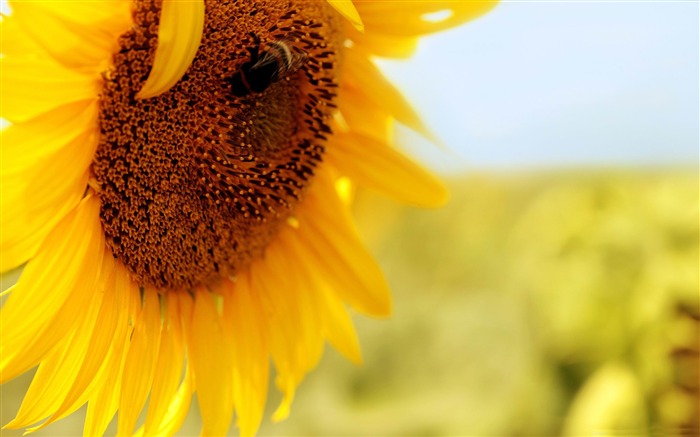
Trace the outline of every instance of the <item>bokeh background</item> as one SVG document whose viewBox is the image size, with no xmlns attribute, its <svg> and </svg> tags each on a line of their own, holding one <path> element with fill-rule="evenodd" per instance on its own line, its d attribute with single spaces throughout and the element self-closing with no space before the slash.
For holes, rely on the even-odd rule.
<svg viewBox="0 0 700 437">
<path fill-rule="evenodd" d="M 698 435 L 700 363 L 699 205 L 698 3 L 694 1 L 622 2 L 537 2 L 503 2 L 489 15 L 458 29 L 424 39 L 412 61 L 378 61 L 389 77 L 399 85 L 444 145 L 437 146 L 399 126 L 396 135 L 401 147 L 444 177 L 452 192 L 451 203 L 439 210 L 415 210 L 368 191 L 357 191 L 355 213 L 361 230 L 394 289 L 395 311 L 390 321 L 355 317 L 363 348 L 364 365 L 356 368 L 328 347 L 320 366 L 299 388 L 290 419 L 275 425 L 268 420 L 280 396 L 272 389 L 267 417 L 259 433 L 264 436 L 356 435 L 429 436 L 644 436 Z M 2 423 L 6 423 L 17 410 L 30 374 L 2 386 Z M 78 435 L 83 425 L 78 414 L 37 435 Z M 192 412 L 181 435 L 197 435 L 200 429 L 197 411 Z M 1 435 L 22 435 L 9 429 Z"/>
</svg>

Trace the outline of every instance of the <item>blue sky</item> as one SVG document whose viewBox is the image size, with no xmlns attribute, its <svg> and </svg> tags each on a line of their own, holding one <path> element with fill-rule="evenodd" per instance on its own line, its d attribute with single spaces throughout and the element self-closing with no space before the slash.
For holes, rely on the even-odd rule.
<svg viewBox="0 0 700 437">
<path fill-rule="evenodd" d="M 699 125 L 698 96 L 698 19 L 698 2 L 610 2 L 503 2 L 491 13 L 465 26 L 424 39 L 416 56 L 408 62 L 381 62 L 387 75 L 399 86 L 433 129 L 455 153 L 451 156 L 440 155 L 409 132 L 400 132 L 399 137 L 432 166 L 442 169 L 583 166 L 644 166 L 688 164 L 697 166 Z"/>
</svg>

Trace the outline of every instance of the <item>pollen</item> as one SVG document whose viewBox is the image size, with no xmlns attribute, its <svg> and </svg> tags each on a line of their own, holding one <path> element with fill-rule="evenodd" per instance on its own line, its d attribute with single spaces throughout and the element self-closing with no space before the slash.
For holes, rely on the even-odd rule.
<svg viewBox="0 0 700 437">
<path fill-rule="evenodd" d="M 323 158 L 327 139 L 331 132 L 328 122 L 334 113 L 343 37 L 338 17 L 325 2 L 291 1 L 207 1 L 204 34 L 197 55 L 183 78 L 170 91 L 150 99 L 135 99 L 150 71 L 157 45 L 160 1 L 136 1 L 133 10 L 134 26 L 119 39 L 119 51 L 113 56 L 113 68 L 103 74 L 100 114 L 100 143 L 92 166 L 101 205 L 100 216 L 108 246 L 137 282 L 167 290 L 190 289 L 199 285 L 213 285 L 220 277 L 230 277 L 264 253 L 265 248 L 291 216 Z M 280 41 L 305 54 L 305 63 L 292 71 L 283 71 L 262 91 L 239 96 L 232 93 L 231 80 L 251 58 L 252 50 L 264 53 Z"/>
</svg>

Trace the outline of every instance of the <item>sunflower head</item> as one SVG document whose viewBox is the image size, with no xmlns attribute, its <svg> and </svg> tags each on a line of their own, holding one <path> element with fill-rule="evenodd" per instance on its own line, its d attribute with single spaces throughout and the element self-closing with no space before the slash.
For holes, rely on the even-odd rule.
<svg viewBox="0 0 700 437">
<path fill-rule="evenodd" d="M 446 201 L 446 191 L 436 179 L 393 147 L 389 128 L 396 120 L 429 135 L 412 109 L 371 62 L 371 56 L 405 56 L 412 52 L 420 35 L 458 24 L 489 10 L 491 2 L 423 2 L 134 0 L 107 2 L 11 2 L 12 14 L 3 18 L 3 117 L 12 123 L 3 133 L 2 188 L 2 271 L 26 265 L 2 309 L 0 373 L 4 382 L 38 365 L 38 369 L 16 418 L 5 426 L 42 428 L 88 404 L 84 434 L 101 435 L 118 410 L 118 434 L 132 434 L 148 398 L 145 420 L 137 432 L 146 435 L 173 434 L 182 423 L 196 391 L 205 435 L 224 435 L 235 412 L 242 435 L 253 435 L 262 421 L 271 361 L 277 370 L 275 383 L 285 396 L 273 419 L 286 417 L 297 386 L 319 360 L 326 340 L 355 363 L 362 358 L 347 307 L 374 316 L 388 316 L 391 304 L 385 279 L 358 237 L 342 194 L 355 184 L 367 186 L 414 205 L 435 206 Z M 438 11 L 448 11 L 443 21 L 425 18 Z"/>
</svg>

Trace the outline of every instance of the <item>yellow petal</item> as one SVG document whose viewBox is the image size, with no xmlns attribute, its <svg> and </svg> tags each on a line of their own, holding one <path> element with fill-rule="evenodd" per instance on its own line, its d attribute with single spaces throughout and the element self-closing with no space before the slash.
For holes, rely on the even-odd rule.
<svg viewBox="0 0 700 437">
<path fill-rule="evenodd" d="M 188 364 L 185 365 L 184 378 L 175 395 L 167 405 L 167 410 L 165 414 L 157 425 L 157 429 L 150 429 L 147 435 L 160 436 L 171 436 L 180 428 L 186 417 L 189 411 L 195 384 L 191 365 L 191 359 L 188 359 Z M 169 295 L 168 314 L 171 323 L 179 323 L 179 327 L 171 326 L 180 337 L 180 341 L 185 340 L 188 345 L 193 339 L 189 330 L 192 321 L 193 305 L 192 299 L 188 293 L 178 293 Z M 143 426 L 138 430 L 137 435 L 145 434 Z M 153 419 L 154 423 L 159 421 Z"/>
<path fill-rule="evenodd" d="M 297 212 L 299 223 L 295 243 L 305 262 L 316 267 L 315 274 L 318 280 L 326 283 L 349 304 L 364 313 L 379 317 L 389 316 L 391 309 L 390 293 L 382 272 L 359 238 L 351 219 L 339 199 L 330 176 L 320 171 L 305 200 L 299 205 Z"/>
<path fill-rule="evenodd" d="M 39 366 L 17 414 L 15 418 L 3 427 L 9 429 L 16 429 L 28 426 L 39 421 L 47 416 L 51 414 L 54 404 L 61 401 L 56 400 L 56 391 L 51 390 L 51 386 L 45 384 L 50 383 L 54 376 L 52 372 L 58 369 L 62 373 L 66 372 L 64 368 L 60 368 L 62 360 L 68 351 L 65 347 L 52 350 Z M 42 396 L 42 391 L 48 390 L 45 396 Z M 66 338 L 72 339 L 74 335 L 70 335 Z"/>
<path fill-rule="evenodd" d="M 88 436 L 102 436 L 117 410 L 120 400 L 124 366 L 128 351 L 128 346 L 134 332 L 133 324 L 129 323 L 133 320 L 133 315 L 141 305 L 141 296 L 138 288 L 130 279 L 124 266 L 117 264 L 115 275 L 115 289 L 127 299 L 122 308 L 126 320 L 122 319 L 117 325 L 117 329 L 108 356 L 96 378 L 94 393 L 90 393 L 83 435 Z"/>
<path fill-rule="evenodd" d="M 253 264 L 250 269 L 251 289 L 256 291 L 262 305 L 271 354 L 277 371 L 276 385 L 283 393 L 283 399 L 272 419 L 278 421 L 284 419 L 288 414 L 296 389 L 308 371 L 316 365 L 321 356 L 323 341 L 321 325 L 316 314 L 316 310 L 309 301 L 309 291 L 300 289 L 297 272 L 292 270 L 288 258 L 289 252 L 276 245 L 267 249 L 264 260 Z M 279 278 L 284 278 L 284 287 L 280 286 Z"/>
<path fill-rule="evenodd" d="M 100 370 L 106 368 L 105 362 L 113 358 L 109 353 L 114 349 L 113 342 L 122 341 L 123 337 L 119 334 L 121 325 L 127 326 L 128 322 L 128 302 L 126 294 L 116 289 L 114 260 L 110 253 L 105 255 L 100 282 L 103 289 L 101 302 L 97 319 L 99 323 L 95 324 L 91 332 L 91 336 L 89 345 L 76 379 L 70 389 L 61 405 L 53 415 L 41 426 L 43 427 L 72 413 L 87 401 L 91 390 L 95 387 L 100 375 Z"/>
<path fill-rule="evenodd" d="M 114 416 L 118 408 L 121 384 L 122 382 L 122 369 L 126 357 L 128 336 L 115 342 L 116 349 L 115 349 L 112 362 L 108 362 L 109 366 L 105 371 L 104 378 L 101 380 L 93 397 L 89 400 L 86 415 L 83 433 L 84 436 L 102 436 L 110 422 Z M 130 329 L 129 334 L 134 331 Z"/>
<path fill-rule="evenodd" d="M 300 368 L 305 373 L 316 367 L 322 356 L 324 341 L 324 332 L 317 303 L 318 298 L 312 290 L 309 282 L 304 281 L 305 277 L 295 269 L 297 263 L 288 258 L 290 251 L 285 248 L 277 253 L 281 264 L 285 263 L 285 268 L 279 270 L 288 272 L 289 286 L 286 293 L 283 287 L 277 287 L 276 296 L 286 295 L 291 307 L 298 315 L 298 331 L 297 347 L 301 350 L 300 357 Z"/>
<path fill-rule="evenodd" d="M 326 286 L 322 290 L 323 297 L 321 313 L 324 319 L 324 333 L 333 347 L 349 360 L 358 365 L 362 363 L 362 355 L 359 340 L 352 321 L 344 305 L 334 292 Z"/>
<path fill-rule="evenodd" d="M 77 205 L 87 184 L 88 176 L 87 172 L 77 172 L 63 179 L 55 191 L 51 191 L 49 186 L 43 185 L 41 190 L 25 190 L 33 194 L 21 202 L 29 202 L 36 197 L 37 193 L 49 190 L 50 194 L 35 204 L 26 204 L 10 203 L 15 196 L 8 195 L 3 198 L 1 211 L 3 215 L 2 225 L 3 229 L 0 271 L 7 271 L 23 264 L 32 258 L 39 248 L 47 235 L 61 219 Z M 25 183 L 34 186 L 35 181 L 46 179 L 42 177 L 34 180 L 27 179 L 16 184 L 14 188 L 21 188 Z M 5 189 L 10 185 L 5 178 L 1 178 Z M 45 204 L 46 208 L 37 210 L 35 206 Z M 30 207 L 24 210 L 20 207 Z M 33 215 L 30 211 L 37 211 Z"/>
<path fill-rule="evenodd" d="M 387 109 L 370 100 L 367 95 L 363 95 L 360 93 L 350 92 L 348 93 L 341 93 L 339 97 L 340 116 L 336 117 L 336 130 L 343 132 L 350 130 L 354 132 L 363 134 L 374 137 L 383 141 L 389 141 L 393 137 L 395 124 L 394 119 Z"/>
<path fill-rule="evenodd" d="M 284 310 L 290 312 L 295 316 L 291 321 L 294 325 L 289 327 L 297 333 L 291 342 L 297 344 L 297 365 L 301 376 L 316 366 L 322 355 L 323 339 L 323 328 L 317 303 L 319 299 L 314 286 L 310 278 L 294 257 L 292 247 L 285 245 L 284 241 L 278 240 L 271 244 L 266 253 L 266 264 L 269 272 L 264 276 L 272 277 L 276 275 L 285 279 L 284 287 L 277 286 L 270 288 L 271 298 L 274 302 L 284 302 Z"/>
<path fill-rule="evenodd" d="M 178 391 L 181 385 L 182 373 L 184 365 L 184 344 L 181 332 L 181 326 L 179 318 L 179 308 L 175 299 L 166 300 L 166 317 L 161 334 L 160 346 L 148 411 L 144 428 L 144 435 L 153 435 L 165 420 L 171 403 L 177 396 Z M 167 299 L 167 295 L 162 298 Z"/>
<path fill-rule="evenodd" d="M 48 158 L 50 154 L 60 150 L 85 133 L 97 131 L 97 124 L 98 108 L 96 99 L 92 99 L 63 105 L 25 122 L 14 124 L 1 131 L 3 159 L 0 164 L 3 176 L 24 171 L 29 167 L 36 164 L 42 160 Z"/>
<path fill-rule="evenodd" d="M 137 95 L 137 98 L 145 99 L 157 96 L 167 91 L 175 85 L 185 73 L 194 59 L 201 41 L 204 24 L 204 0 L 183 1 L 165 0 L 162 5 L 161 16 L 158 33 L 158 44 L 153 65 L 147 81 Z"/>
<path fill-rule="evenodd" d="M 56 382 L 61 383 L 61 381 L 55 381 L 56 373 L 66 376 L 66 366 L 61 364 L 66 362 L 64 359 L 68 352 L 68 348 L 62 347 L 53 350 L 39 366 L 26 393 L 19 410 L 15 418 L 3 427 L 9 429 L 16 429 L 28 426 L 41 420 L 51 414 L 54 409 L 58 407 L 57 390 L 50 384 Z M 73 335 L 68 335 L 67 339 L 72 341 Z"/>
<path fill-rule="evenodd" d="M 288 258 L 293 265 L 292 269 L 301 276 L 302 286 L 299 290 L 315 300 L 320 326 L 323 334 L 336 349 L 347 358 L 357 364 L 362 362 L 359 341 L 352 322 L 342 302 L 327 283 L 316 280 L 315 267 L 300 261 L 305 258 L 299 253 L 294 240 L 294 231 L 290 229 L 283 229 L 280 233 L 278 239 L 279 244 L 288 252 Z"/>
<path fill-rule="evenodd" d="M 348 38 L 353 42 L 353 48 L 369 56 L 375 56 L 391 58 L 408 58 L 416 53 L 418 45 L 418 37 L 399 37 L 392 35 L 387 35 L 374 32 L 360 32 L 352 26 L 346 26 L 345 30 L 347 39 Z"/>
<path fill-rule="evenodd" d="M 2 96 L 3 112 L 2 117 L 14 123 L 30 119 L 64 104 L 78 101 L 96 99 L 100 90 L 100 84 L 99 76 L 82 74 L 62 66 L 47 57 L 40 57 L 25 55 L 9 55 L 0 59 L 0 67 L 3 71 L 2 80 L 3 92 Z"/>
<path fill-rule="evenodd" d="M 361 19 L 360 15 L 351 0 L 328 0 L 328 3 L 335 9 L 352 24 L 354 28 L 360 32 L 364 32 L 364 26 Z"/>
<path fill-rule="evenodd" d="M 30 37 L 56 60 L 67 67 L 97 74 L 109 65 L 112 54 L 118 49 L 118 37 L 128 29 L 131 24 L 129 2 L 77 2 L 49 1 L 35 2 L 11 1 L 12 16 Z"/>
<path fill-rule="evenodd" d="M 225 337 L 221 318 L 217 310 L 212 294 L 206 290 L 199 289 L 196 293 L 188 343 L 188 355 L 193 370 L 199 406 L 203 424 L 202 435 L 225 435 L 229 427 L 233 412 L 233 387 L 230 351 Z"/>
<path fill-rule="evenodd" d="M 32 257 L 48 233 L 67 212 L 72 210 L 83 196 L 88 178 L 87 171 L 97 146 L 97 104 L 89 101 L 65 105 L 30 120 L 12 125 L 2 131 L 2 154 L 0 178 L 0 194 L 2 198 L 0 220 L 3 231 L 0 236 L 2 257 L 0 268 L 4 271 L 22 264 Z"/>
<path fill-rule="evenodd" d="M 82 376 L 80 372 L 86 358 L 91 359 L 88 353 L 92 335 L 95 327 L 102 298 L 103 283 L 98 280 L 98 288 L 92 294 L 90 304 L 72 333 L 66 336 L 53 352 L 41 363 L 26 394 L 17 416 L 7 427 L 18 427 L 27 426 L 57 412 L 65 400 L 76 380 Z M 108 255 L 104 260 L 105 264 L 101 273 L 109 275 L 112 271 L 113 260 Z M 52 421 L 47 421 L 39 427 L 31 428 L 27 430 L 33 432 L 47 425 Z"/>
<path fill-rule="evenodd" d="M 36 256 L 29 262 L 2 309 L 2 324 L 2 381 L 13 378 L 34 366 L 64 339 L 81 319 L 95 289 L 104 251 L 104 239 L 99 220 L 99 202 L 94 196 L 87 196 L 76 209 L 65 217 L 48 236 Z"/>
<path fill-rule="evenodd" d="M 444 185 L 427 171 L 390 146 L 367 136 L 352 134 L 335 134 L 327 148 L 328 161 L 344 175 L 348 176 L 360 184 L 376 189 L 402 202 L 419 206 L 428 206 L 432 207 L 444 205 L 448 199 L 449 195 Z"/>
<path fill-rule="evenodd" d="M 238 277 L 234 288 L 230 282 L 226 281 L 226 287 L 233 288 L 224 296 L 224 308 L 223 312 L 224 326 L 229 337 L 235 340 L 232 345 L 234 388 L 233 394 L 237 417 L 237 424 L 241 436 L 251 436 L 255 435 L 262 419 L 267 396 L 269 380 L 269 352 L 262 312 L 262 306 L 249 286 L 249 274 L 243 274 Z"/>
<path fill-rule="evenodd" d="M 497 0 L 471 1 L 407 1 L 357 2 L 357 8 L 363 19 L 368 34 L 374 33 L 410 37 L 417 36 L 440 31 L 457 26 L 467 21 L 472 20 L 486 13 L 497 4 Z"/>
<path fill-rule="evenodd" d="M 0 30 L 2 37 L 2 44 L 0 48 L 2 56 L 13 56 L 17 55 L 24 56 L 29 55 L 38 57 L 39 54 L 46 55 L 42 48 L 32 39 L 27 37 L 26 33 L 17 21 L 12 15 L 8 16 L 2 15 L 0 21 Z"/>
<path fill-rule="evenodd" d="M 165 415 L 162 419 L 157 430 L 153 430 L 146 434 L 144 432 L 144 427 L 140 428 L 135 435 L 137 437 L 142 435 L 147 436 L 169 437 L 175 434 L 177 430 L 181 427 L 189 411 L 191 403 L 193 391 L 193 378 L 187 366 L 184 378 L 171 402 L 167 406 L 167 410 Z"/>
<path fill-rule="evenodd" d="M 438 139 L 433 135 L 410 105 L 397 89 L 389 82 L 367 56 L 356 50 L 348 49 L 344 52 L 346 57 L 341 85 L 346 88 L 343 92 L 347 94 L 356 93 L 372 105 L 383 109 L 399 121 L 435 143 L 439 143 Z"/>
<path fill-rule="evenodd" d="M 144 292 L 144 303 L 136 318 L 133 335 L 129 345 L 123 372 L 123 377 L 119 403 L 118 426 L 117 435 L 131 435 L 135 427 L 136 422 L 149 394 L 154 376 L 159 349 L 161 334 L 161 308 L 157 291 L 147 288 Z"/>
</svg>

